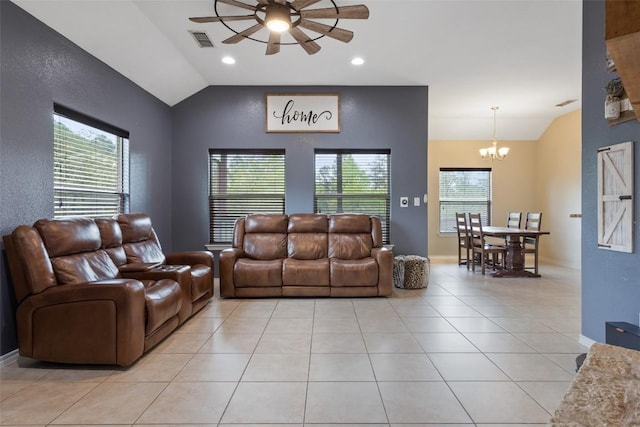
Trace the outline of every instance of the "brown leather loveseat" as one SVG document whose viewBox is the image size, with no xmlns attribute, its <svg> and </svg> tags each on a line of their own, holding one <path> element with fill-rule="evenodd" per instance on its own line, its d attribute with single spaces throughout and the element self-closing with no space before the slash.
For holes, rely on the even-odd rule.
<svg viewBox="0 0 640 427">
<path fill-rule="evenodd" d="M 4 239 L 17 305 L 16 317 L 19 353 L 23 356 L 45 361 L 71 363 L 130 365 L 145 352 L 157 344 L 202 307 L 213 295 L 213 258 L 210 252 L 188 252 L 164 255 L 148 216 L 144 214 L 125 214 L 113 219 L 95 219 L 83 218 L 54 220 L 40 219 L 32 226 L 21 225 Z"/>
<path fill-rule="evenodd" d="M 232 248 L 223 250 L 220 255 L 220 293 L 222 297 L 325 296 L 350 297 L 379 296 L 392 295 L 393 252 L 383 247 L 380 218 L 359 214 L 294 214 L 290 215 L 270 214 L 257 214 L 239 218 L 235 223 Z"/>
</svg>

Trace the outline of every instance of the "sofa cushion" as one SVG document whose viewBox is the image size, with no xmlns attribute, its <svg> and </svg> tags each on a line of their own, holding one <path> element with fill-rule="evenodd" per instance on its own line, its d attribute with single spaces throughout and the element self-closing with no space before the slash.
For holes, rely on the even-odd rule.
<svg viewBox="0 0 640 427">
<path fill-rule="evenodd" d="M 371 220 L 368 215 L 354 214 L 336 214 L 329 217 L 328 254 L 329 258 L 336 258 L 346 260 L 356 260 L 366 258 L 371 256 L 371 250 L 373 243 L 371 232 Z"/>
<path fill-rule="evenodd" d="M 237 260 L 234 266 L 234 283 L 236 287 L 270 287 L 282 285 L 282 259 L 270 260 L 255 260 L 242 258 Z"/>
<path fill-rule="evenodd" d="M 247 215 L 245 222 L 245 233 L 286 233 L 288 224 L 288 216 L 283 214 L 256 214 L 252 215 Z"/>
<path fill-rule="evenodd" d="M 110 219 L 96 219 L 95 222 L 98 227 L 100 233 L 101 239 L 102 247 L 106 249 L 107 248 L 120 247 L 123 242 L 122 230 L 116 220 Z"/>
<path fill-rule="evenodd" d="M 371 221 L 369 215 L 359 214 L 336 214 L 329 217 L 329 233 L 364 233 L 371 234 Z"/>
<path fill-rule="evenodd" d="M 330 276 L 331 286 L 335 287 L 350 286 L 376 286 L 378 282 L 378 266 L 376 262 L 372 257 L 358 260 L 352 260 L 330 259 Z"/>
<path fill-rule="evenodd" d="M 328 259 L 308 260 L 300 260 L 288 258 L 283 261 L 282 278 L 282 284 L 285 286 L 329 286 L 329 278 L 330 268 Z"/>
<path fill-rule="evenodd" d="M 287 232 L 290 233 L 328 233 L 328 219 L 326 215 L 322 214 L 292 214 L 289 218 Z"/>
<path fill-rule="evenodd" d="M 127 243 L 123 245 L 124 251 L 125 251 L 128 263 L 165 263 L 165 257 L 159 245 L 154 241 L 148 240 L 141 242 Z"/>
<path fill-rule="evenodd" d="M 99 228 L 102 244 L 102 248 L 105 249 L 108 254 L 117 266 L 120 266 L 127 263 L 127 259 L 126 254 L 122 246 L 123 240 L 121 229 L 117 221 L 110 219 L 96 219 L 95 221 Z"/>
<path fill-rule="evenodd" d="M 143 281 L 145 288 L 145 298 L 147 318 L 145 329 L 145 334 L 149 335 L 168 320 L 177 315 L 181 308 L 182 296 L 178 283 L 170 279 L 163 279 L 156 281 Z"/>
<path fill-rule="evenodd" d="M 143 213 L 133 213 L 129 214 L 122 214 L 117 216 L 117 221 L 121 229 L 123 242 L 126 243 L 138 242 L 156 238 L 155 233 L 153 229 L 151 220 L 149 216 Z"/>
<path fill-rule="evenodd" d="M 288 257 L 291 258 L 301 260 L 315 260 L 329 257 L 328 256 L 328 239 L 326 233 L 291 233 L 288 235 L 287 246 Z"/>
<path fill-rule="evenodd" d="M 66 284 L 98 281 L 117 277 L 119 272 L 118 268 L 109 256 L 104 250 L 95 251 L 53 258 L 51 260 L 58 284 Z"/>
<path fill-rule="evenodd" d="M 255 260 L 272 260 L 285 258 L 287 255 L 287 235 L 283 233 L 247 233 L 244 238 L 243 246 L 243 250 L 246 256 Z"/>
<path fill-rule="evenodd" d="M 328 254 L 329 258 L 335 258 L 345 260 L 357 260 L 371 257 L 372 239 L 370 234 L 364 234 L 331 233 L 328 237 Z"/>
<path fill-rule="evenodd" d="M 89 218 L 75 218 L 71 219 L 42 219 L 37 221 L 34 226 L 39 232 L 50 257 L 55 257 L 98 250 L 102 244 L 99 230 L 94 220 Z"/>
<path fill-rule="evenodd" d="M 117 220 L 122 232 L 123 247 L 126 254 L 128 263 L 165 263 L 165 258 L 161 246 L 153 229 L 151 220 L 148 215 L 141 213 L 134 213 L 132 214 L 122 214 L 117 216 Z"/>
</svg>

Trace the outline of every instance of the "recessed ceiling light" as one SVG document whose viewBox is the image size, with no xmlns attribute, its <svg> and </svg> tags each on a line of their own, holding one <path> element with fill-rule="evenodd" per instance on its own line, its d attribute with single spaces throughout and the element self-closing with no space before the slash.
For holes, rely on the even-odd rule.
<svg viewBox="0 0 640 427">
<path fill-rule="evenodd" d="M 229 65 L 237 63 L 236 62 L 236 61 L 233 57 L 227 56 L 226 56 L 222 58 L 222 62 Z"/>
<path fill-rule="evenodd" d="M 365 61 L 364 60 L 363 58 L 357 57 L 353 59 L 352 58 L 351 64 L 354 65 L 363 65 Z"/>
</svg>

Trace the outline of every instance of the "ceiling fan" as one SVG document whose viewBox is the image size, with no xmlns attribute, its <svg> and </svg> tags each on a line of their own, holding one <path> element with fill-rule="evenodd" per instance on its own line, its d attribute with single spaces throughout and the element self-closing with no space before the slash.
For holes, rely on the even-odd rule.
<svg viewBox="0 0 640 427">
<path fill-rule="evenodd" d="M 347 43 L 353 39 L 353 32 L 337 27 L 339 19 L 366 19 L 370 16 L 368 8 L 364 5 L 337 6 L 334 0 L 255 0 L 257 4 L 253 5 L 236 0 L 214 0 L 214 8 L 216 16 L 188 18 L 193 22 L 199 23 L 220 22 L 236 34 L 222 41 L 222 43 L 229 44 L 237 43 L 245 39 L 249 39 L 267 44 L 266 55 L 278 54 L 281 45 L 299 44 L 309 55 L 317 53 L 322 47 L 315 41 L 326 36 Z M 223 16 L 218 11 L 218 4 L 224 4 L 250 11 L 251 14 Z M 238 31 L 230 26 L 226 22 L 251 20 L 258 22 L 243 31 Z M 252 37 L 259 31 L 264 28 L 269 29 L 269 35 L 267 41 Z M 329 1 L 333 6 L 323 8 L 311 9 L 306 8 L 322 1 Z M 295 41 L 291 42 L 281 42 L 281 35 L 288 32 Z M 314 38 L 306 34 L 301 27 L 320 35 Z M 313 21 L 317 19 L 334 21 L 327 24 Z"/>
</svg>

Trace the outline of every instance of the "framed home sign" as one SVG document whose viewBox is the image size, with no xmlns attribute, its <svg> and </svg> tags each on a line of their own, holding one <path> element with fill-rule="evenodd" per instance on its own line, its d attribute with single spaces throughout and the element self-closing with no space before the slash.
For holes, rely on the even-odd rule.
<svg viewBox="0 0 640 427">
<path fill-rule="evenodd" d="M 266 132 L 271 133 L 279 132 L 284 133 L 288 132 L 303 133 L 340 133 L 340 101 L 339 94 L 266 94 Z"/>
</svg>

